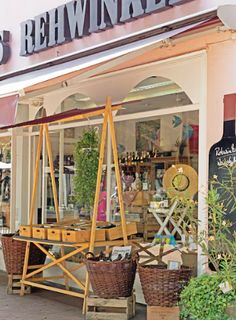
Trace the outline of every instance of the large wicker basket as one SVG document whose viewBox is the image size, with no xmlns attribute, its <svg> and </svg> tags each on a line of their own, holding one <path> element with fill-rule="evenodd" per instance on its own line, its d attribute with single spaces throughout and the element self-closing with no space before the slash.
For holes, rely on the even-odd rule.
<svg viewBox="0 0 236 320">
<path fill-rule="evenodd" d="M 13 238 L 14 234 L 4 234 L 6 235 L 2 235 L 1 239 L 4 259 L 7 273 L 10 274 L 21 275 L 23 272 L 24 260 L 26 247 L 26 243 L 21 241 L 14 240 Z M 38 249 L 35 245 L 31 244 L 30 247 L 29 265 L 37 265 L 44 264 L 46 256 L 42 251 Z"/>
<path fill-rule="evenodd" d="M 90 280 L 94 294 L 102 298 L 109 298 L 128 297 L 132 295 L 132 293 L 135 277 L 137 264 L 135 259 L 117 261 L 113 262 L 109 262 L 99 261 L 95 259 L 89 259 L 85 261 Z"/>
<path fill-rule="evenodd" d="M 143 292 L 147 305 L 152 306 L 170 307 L 174 306 L 178 303 L 179 299 L 180 292 L 190 279 L 192 273 L 191 269 L 187 267 L 183 267 L 179 270 L 168 270 L 166 266 L 152 265 L 148 265 L 146 266 L 139 266 L 138 269 L 139 274 Z"/>
</svg>

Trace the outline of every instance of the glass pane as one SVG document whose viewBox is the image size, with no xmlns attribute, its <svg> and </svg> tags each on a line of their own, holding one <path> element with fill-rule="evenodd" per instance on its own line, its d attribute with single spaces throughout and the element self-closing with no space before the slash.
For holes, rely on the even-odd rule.
<svg viewBox="0 0 236 320">
<path fill-rule="evenodd" d="M 5 233 L 9 232 L 10 228 L 10 202 L 11 196 L 10 192 L 11 182 L 11 139 L 7 137 L 8 138 L 0 138 L 0 233 Z"/>
<path fill-rule="evenodd" d="M 124 196 L 125 208 L 127 215 L 127 219 L 138 219 L 138 232 L 147 239 L 153 238 L 160 228 L 155 218 L 149 210 L 151 205 L 162 206 L 169 210 L 176 196 L 179 195 L 185 196 L 190 192 L 193 199 L 197 196 L 197 182 L 198 160 L 198 141 L 199 117 L 197 111 L 182 113 L 116 122 L 116 132 Z M 117 221 L 120 220 L 118 199 L 114 196 L 112 204 L 112 210 L 113 220 Z M 176 167 L 180 171 L 181 179 L 181 184 L 178 174 L 170 178 L 171 170 L 167 170 Z M 162 233 L 163 235 L 173 232 L 173 225 L 168 223 Z M 114 173 L 112 174 L 112 193 L 116 192 L 116 185 Z M 177 240 L 180 240 L 180 234 L 174 230 Z"/>
</svg>

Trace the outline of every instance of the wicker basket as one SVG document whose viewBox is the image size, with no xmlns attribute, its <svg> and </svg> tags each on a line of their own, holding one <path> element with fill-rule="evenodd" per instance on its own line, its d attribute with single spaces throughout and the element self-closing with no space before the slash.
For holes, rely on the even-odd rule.
<svg viewBox="0 0 236 320">
<path fill-rule="evenodd" d="M 183 267 L 179 270 L 168 270 L 166 266 L 152 265 L 145 266 L 139 266 L 138 269 L 139 274 L 143 292 L 147 305 L 152 306 L 170 307 L 175 306 L 178 302 L 180 293 L 183 287 L 187 284 L 190 279 L 192 273 L 191 269 L 187 267 Z"/>
<path fill-rule="evenodd" d="M 100 297 L 109 299 L 111 298 L 128 297 L 132 295 L 132 293 L 135 277 L 137 264 L 135 259 L 117 261 L 113 262 L 109 262 L 99 261 L 95 259 L 89 259 L 85 261 L 90 280 L 94 294 Z"/>
<path fill-rule="evenodd" d="M 6 235 L 2 235 L 1 239 L 4 259 L 7 273 L 10 274 L 21 275 L 23 272 L 24 260 L 26 247 L 26 243 L 21 241 L 14 240 L 13 238 L 14 234 L 4 234 Z M 30 247 L 29 265 L 37 265 L 44 264 L 46 256 L 42 251 L 38 249 L 35 245 L 31 244 Z"/>
</svg>

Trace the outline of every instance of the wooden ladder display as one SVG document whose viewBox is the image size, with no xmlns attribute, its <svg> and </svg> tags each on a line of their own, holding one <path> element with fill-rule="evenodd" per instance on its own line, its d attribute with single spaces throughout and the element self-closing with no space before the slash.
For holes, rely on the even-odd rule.
<svg viewBox="0 0 236 320">
<path fill-rule="evenodd" d="M 25 241 L 26 243 L 26 248 L 22 278 L 21 283 L 21 295 L 24 295 L 26 285 L 31 285 L 40 288 L 84 298 L 84 303 L 83 310 L 85 313 L 86 307 L 86 298 L 89 292 L 89 277 L 87 272 L 85 286 L 78 280 L 66 266 L 66 259 L 73 256 L 73 255 L 88 249 L 93 252 L 96 245 L 95 233 L 97 224 L 98 209 L 102 175 L 102 170 L 105 153 L 105 147 L 108 128 L 110 131 L 113 155 L 114 159 L 115 171 L 117 186 L 118 197 L 120 209 L 122 233 L 122 240 L 118 242 L 124 245 L 128 244 L 124 206 L 123 199 L 121 179 L 118 158 L 117 145 L 115 133 L 115 129 L 112 112 L 121 109 L 121 106 L 112 106 L 111 98 L 107 97 L 105 107 L 94 111 L 88 111 L 88 113 L 62 119 L 55 122 L 61 122 L 81 120 L 101 115 L 104 117 L 101 138 L 98 171 L 91 229 L 91 234 L 89 243 L 80 243 L 71 245 L 64 243 L 59 244 L 61 249 L 61 258 L 57 259 L 53 256 L 44 248 L 42 244 L 51 244 L 46 241 L 34 239 L 33 238 L 25 239 L 18 237 L 18 240 Z M 37 190 L 38 186 L 39 172 L 40 158 L 44 133 L 45 135 L 47 152 L 49 161 L 50 173 L 52 185 L 53 196 L 57 222 L 60 222 L 58 198 L 54 172 L 54 168 L 51 143 L 49 135 L 48 123 L 40 124 L 39 136 L 37 150 L 31 202 L 31 206 L 29 216 L 29 223 L 31 228 L 33 225 L 33 219 L 35 211 Z M 63 271 L 64 279 L 64 283 L 66 290 L 53 287 L 51 288 L 34 280 L 34 282 L 30 282 L 29 278 L 53 266 L 57 266 Z M 52 260 L 50 263 L 46 264 L 37 270 L 27 274 L 30 250 L 30 243 L 35 244 L 39 249 L 45 253 L 48 258 Z M 68 279 L 73 280 L 83 290 L 83 294 L 76 294 L 69 290 Z M 117 245 L 117 241 L 103 241 L 100 245 L 107 247 Z M 64 249 L 67 245 L 75 248 L 74 252 L 65 255 Z M 45 278 L 41 277 L 41 281 Z M 56 276 L 52 278 L 57 278 Z"/>
</svg>

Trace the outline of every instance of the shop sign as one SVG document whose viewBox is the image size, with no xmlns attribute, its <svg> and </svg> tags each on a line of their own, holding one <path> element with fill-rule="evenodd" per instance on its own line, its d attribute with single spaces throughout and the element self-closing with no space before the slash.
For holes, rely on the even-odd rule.
<svg viewBox="0 0 236 320">
<path fill-rule="evenodd" d="M 174 6 L 182 4 L 194 0 L 78 0 L 71 1 L 58 7 L 41 14 L 32 19 L 27 20 L 21 23 L 21 48 L 20 55 L 25 56 L 65 43 L 74 39 L 83 37 L 92 33 L 104 30 L 118 24 L 124 23 L 136 18 L 159 11 L 168 9 Z"/>
<path fill-rule="evenodd" d="M 0 31 L 0 65 L 6 64 L 8 60 L 10 57 L 10 47 L 8 43 L 10 39 L 10 33 L 11 32 L 3 30 L 5 31 Z"/>
</svg>

